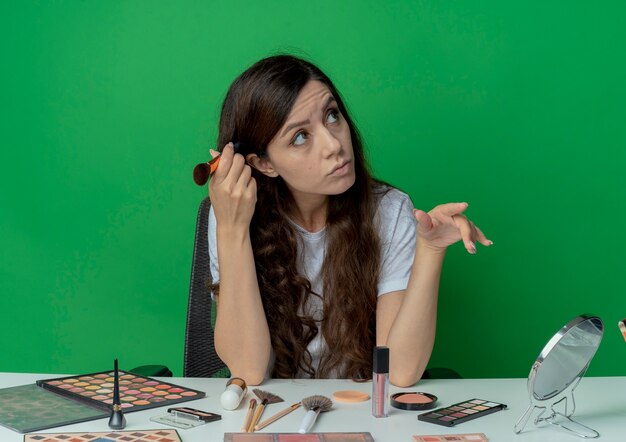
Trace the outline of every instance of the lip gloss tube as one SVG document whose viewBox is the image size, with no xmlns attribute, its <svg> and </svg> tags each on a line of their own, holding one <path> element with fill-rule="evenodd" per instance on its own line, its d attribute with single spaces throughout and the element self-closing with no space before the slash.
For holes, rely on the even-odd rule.
<svg viewBox="0 0 626 442">
<path fill-rule="evenodd" d="M 377 418 L 386 417 L 388 416 L 389 403 L 388 391 L 389 377 L 389 348 L 384 346 L 374 347 L 373 360 L 373 377 L 372 406 L 372 415 Z"/>
</svg>

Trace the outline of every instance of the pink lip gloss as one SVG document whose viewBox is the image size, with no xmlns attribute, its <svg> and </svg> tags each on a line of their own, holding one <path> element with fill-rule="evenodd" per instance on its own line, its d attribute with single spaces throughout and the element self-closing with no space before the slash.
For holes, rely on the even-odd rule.
<svg viewBox="0 0 626 442">
<path fill-rule="evenodd" d="M 389 347 L 380 346 L 374 348 L 373 359 L 373 381 L 372 404 L 372 412 L 373 416 L 379 418 L 388 416 L 389 401 L 388 394 L 389 372 Z"/>
</svg>

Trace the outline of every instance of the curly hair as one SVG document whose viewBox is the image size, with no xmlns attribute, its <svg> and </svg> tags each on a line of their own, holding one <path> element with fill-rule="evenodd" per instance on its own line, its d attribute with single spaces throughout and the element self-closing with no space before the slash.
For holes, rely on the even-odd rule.
<svg viewBox="0 0 626 442">
<path fill-rule="evenodd" d="M 353 146 L 356 181 L 352 187 L 342 194 L 329 196 L 326 232 L 326 250 L 321 272 L 324 293 L 313 293 L 311 282 L 297 270 L 299 234 L 289 220 L 289 215 L 294 213 L 295 202 L 282 177 L 270 178 L 252 168 L 257 184 L 257 203 L 250 227 L 250 233 L 255 261 L 257 278 L 275 355 L 272 377 L 293 378 L 299 373 L 320 378 L 335 376 L 368 379 L 372 371 L 372 350 L 375 344 L 375 327 L 378 279 L 380 271 L 380 241 L 374 222 L 377 199 L 385 187 L 371 176 L 364 154 L 361 138 L 339 93 L 329 78 L 317 67 L 308 61 L 289 55 L 278 55 L 263 59 L 250 67 L 235 80 L 227 93 L 222 107 L 217 145 L 222 147 L 231 141 L 239 141 L 243 147 L 242 154 L 256 153 L 260 157 L 264 157 L 268 145 L 285 122 L 302 88 L 311 80 L 321 81 L 334 96 L 340 112 L 349 126 Z M 318 368 L 312 367 L 312 357 L 306 347 L 320 332 L 326 344 Z M 311 295 L 323 299 L 323 315 L 320 324 L 306 312 L 305 306 Z M 219 289 L 217 285 L 213 289 L 217 294 Z"/>
</svg>

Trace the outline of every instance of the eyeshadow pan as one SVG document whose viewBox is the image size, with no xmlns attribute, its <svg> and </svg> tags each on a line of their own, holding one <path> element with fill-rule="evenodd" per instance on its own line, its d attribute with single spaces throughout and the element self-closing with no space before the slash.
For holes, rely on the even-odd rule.
<svg viewBox="0 0 626 442">
<path fill-rule="evenodd" d="M 453 405 L 435 410 L 429 413 L 418 415 L 418 420 L 446 426 L 453 426 L 463 422 L 477 418 L 506 408 L 505 404 L 498 403 L 479 399 L 464 401 Z M 471 404 L 471 408 L 466 406 Z"/>
</svg>

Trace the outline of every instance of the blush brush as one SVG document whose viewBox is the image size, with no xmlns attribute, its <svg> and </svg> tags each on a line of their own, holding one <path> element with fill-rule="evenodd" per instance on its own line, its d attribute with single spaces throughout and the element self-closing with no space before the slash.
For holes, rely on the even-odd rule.
<svg viewBox="0 0 626 442">
<path fill-rule="evenodd" d="M 253 389 L 254 394 L 259 398 L 260 402 L 256 409 L 254 416 L 248 428 L 248 432 L 254 432 L 254 428 L 258 423 L 265 408 L 268 404 L 272 404 L 276 403 L 283 402 L 282 398 L 276 395 L 269 392 L 258 389 Z"/>
<path fill-rule="evenodd" d="M 221 157 L 221 153 L 209 161 L 204 163 L 200 163 L 195 166 L 193 172 L 193 177 L 194 181 L 197 185 L 202 186 L 206 184 L 210 176 L 217 170 Z M 239 153 L 242 148 L 243 148 L 243 144 L 239 142 L 235 142 L 233 146 L 235 153 Z"/>
<path fill-rule="evenodd" d="M 314 395 L 303 399 L 302 400 L 302 405 L 307 411 L 302 421 L 298 432 L 302 434 L 308 433 L 314 424 L 319 414 L 330 410 L 333 404 L 331 399 L 321 395 Z"/>
</svg>

